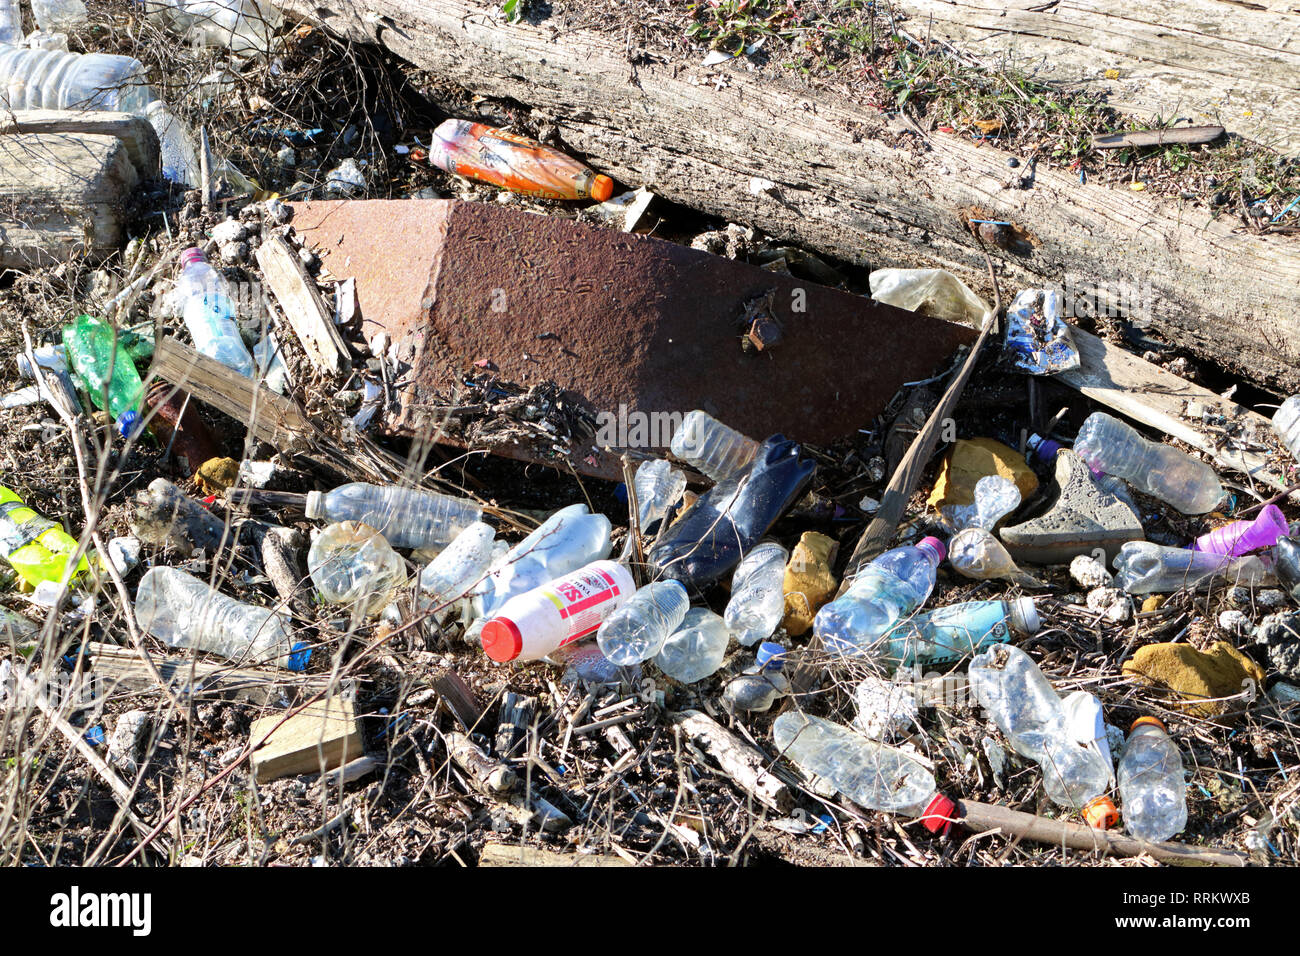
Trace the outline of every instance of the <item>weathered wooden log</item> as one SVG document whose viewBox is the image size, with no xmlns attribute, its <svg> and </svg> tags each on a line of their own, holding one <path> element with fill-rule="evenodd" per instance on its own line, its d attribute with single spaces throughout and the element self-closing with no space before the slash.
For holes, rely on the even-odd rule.
<svg viewBox="0 0 1300 956">
<path fill-rule="evenodd" d="M 955 135 L 918 132 L 867 107 L 740 68 L 657 62 L 628 47 L 624 37 L 561 27 L 560 22 L 506 23 L 498 7 L 465 0 L 284 0 L 283 7 L 353 40 L 377 42 L 421 67 L 450 78 L 478 94 L 510 98 L 530 105 L 557 124 L 564 142 L 604 172 L 684 204 L 756 226 L 773 235 L 850 260 L 875 266 L 936 266 L 948 268 L 981 289 L 989 287 L 982 256 L 968 226 L 969 217 L 1012 221 L 1026 238 L 1003 257 L 1005 288 L 1072 282 L 1095 291 L 1102 308 L 1121 307 L 1171 343 L 1266 385 L 1300 390 L 1300 258 L 1294 236 L 1251 234 L 1235 219 L 1140 193 L 1078 182 L 1076 174 L 1039 163 L 1029 188 L 1022 188 L 1022 171 L 1007 168 L 1008 153 Z M 750 189 L 752 177 L 772 181 L 772 189 Z"/>
<path fill-rule="evenodd" d="M 738 738 L 702 712 L 690 710 L 672 714 L 670 718 L 694 742 L 745 792 L 761 803 L 781 813 L 787 813 L 793 805 L 793 796 L 788 786 L 771 773 L 762 754 Z"/>
</svg>

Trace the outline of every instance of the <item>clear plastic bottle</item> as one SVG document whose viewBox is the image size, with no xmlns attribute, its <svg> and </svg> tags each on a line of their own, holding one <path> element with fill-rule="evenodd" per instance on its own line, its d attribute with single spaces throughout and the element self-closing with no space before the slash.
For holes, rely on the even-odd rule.
<svg viewBox="0 0 1300 956">
<path fill-rule="evenodd" d="M 166 104 L 159 100 L 153 100 L 145 106 L 143 115 L 150 123 L 159 139 L 161 167 L 164 177 L 171 181 L 191 185 L 198 185 L 201 181 L 201 162 L 199 156 L 199 146 L 188 126 L 173 114 Z M 223 165 L 222 173 L 227 172 Z"/>
<path fill-rule="evenodd" d="M 468 500 L 422 489 L 375 485 L 357 482 L 343 485 L 328 492 L 308 492 L 304 508 L 306 517 L 313 520 L 364 522 L 379 531 L 393 548 L 418 549 L 446 544 L 468 526 L 481 519 L 482 507 Z"/>
<path fill-rule="evenodd" d="M 1300 395 L 1288 397 L 1279 407 L 1271 420 L 1273 429 L 1287 449 L 1296 460 L 1300 462 Z"/>
<path fill-rule="evenodd" d="M 145 66 L 132 57 L 95 53 L 82 54 L 50 50 L 2 47 L 0 51 L 0 108 L 12 109 L 103 110 L 120 111 L 143 115 L 147 104 L 156 97 L 148 84 Z"/>
<path fill-rule="evenodd" d="M 57 524 L 24 504 L 15 492 L 6 487 L 0 487 L 0 552 L 23 580 L 33 587 L 44 581 L 61 582 L 67 569 L 68 562 L 77 549 L 79 544 Z M 88 570 L 89 564 L 84 554 L 72 577 Z"/>
<path fill-rule="evenodd" d="M 0 45 L 17 45 L 24 41 L 19 0 L 0 0 Z"/>
<path fill-rule="evenodd" d="M 946 520 L 957 531 L 973 528 L 991 531 L 1001 519 L 1018 508 L 1021 502 L 1021 495 L 1015 483 L 1000 475 L 987 475 L 977 481 L 974 490 L 973 502 L 968 505 L 943 506 L 940 510 Z"/>
<path fill-rule="evenodd" d="M 1132 836 L 1153 842 L 1166 840 L 1181 831 L 1187 823 L 1186 785 L 1181 757 L 1177 746 L 1168 735 L 1162 722 L 1153 717 L 1140 717 L 1133 724 L 1118 768 L 1117 777 L 1125 827 Z"/>
<path fill-rule="evenodd" d="M 968 528 L 957 533 L 948 543 L 948 557 L 951 567 L 963 576 L 975 580 L 1006 580 L 1024 587 L 1039 587 L 1044 586 L 1040 580 L 1019 568 L 1003 544 L 990 532 L 981 528 Z"/>
<path fill-rule="evenodd" d="M 1288 536 L 1278 540 L 1274 550 L 1277 578 L 1295 602 L 1300 603 L 1300 538 Z"/>
<path fill-rule="evenodd" d="M 1113 563 L 1116 570 L 1115 585 L 1131 594 L 1167 593 L 1187 588 L 1195 588 L 1217 582 L 1229 585 L 1255 586 L 1270 583 L 1273 577 L 1273 570 L 1257 556 L 1252 555 L 1238 558 L 1181 548 L 1163 546 L 1144 541 L 1134 541 L 1123 544 Z"/>
<path fill-rule="evenodd" d="M 690 608 L 686 613 L 681 624 L 665 641 L 654 661 L 664 674 L 684 684 L 690 684 L 709 677 L 721 667 L 731 638 L 731 633 L 722 618 L 707 608 Z"/>
<path fill-rule="evenodd" d="M 138 585 L 135 602 L 136 619 L 144 630 L 175 648 L 192 648 L 217 655 L 241 664 L 268 663 L 294 670 L 304 670 L 310 651 L 293 642 L 289 622 L 283 615 L 270 609 L 242 603 L 221 593 L 203 581 L 175 568 L 158 566 L 146 572 Z"/>
<path fill-rule="evenodd" d="M 183 319 L 199 352 L 250 378 L 256 378 L 256 367 L 250 352 L 243 340 L 235 320 L 236 308 L 226 280 L 207 261 L 201 249 L 192 246 L 181 254 L 182 271 L 177 281 L 176 293 L 182 304 Z"/>
<path fill-rule="evenodd" d="M 958 603 L 916 615 L 902 622 L 887 634 L 878 660 L 882 663 L 906 667 L 923 667 L 954 663 L 974 654 L 988 645 L 1008 641 L 1013 634 L 1029 635 L 1038 631 L 1040 620 L 1031 597 L 1012 600 L 990 600 Z"/>
<path fill-rule="evenodd" d="M 88 11 L 85 3 L 80 0 L 31 0 L 33 15 L 40 29 L 50 33 L 63 32 L 67 33 L 82 28 L 88 21 Z"/>
<path fill-rule="evenodd" d="M 1074 449 L 1094 469 L 1126 480 L 1138 490 L 1164 501 L 1185 514 L 1200 514 L 1213 510 L 1225 493 L 1212 468 L 1173 447 L 1149 441 L 1128 425 L 1102 412 L 1095 412 L 1086 419 L 1075 440 Z"/>
<path fill-rule="evenodd" d="M 938 538 L 926 537 L 914 546 L 905 546 L 882 553 L 859 572 L 843 595 L 823 607 L 814 618 L 814 631 L 830 652 L 850 656 L 870 656 L 878 641 L 891 629 L 925 602 L 935 585 L 937 568 L 945 556 L 945 546 Z"/>
<path fill-rule="evenodd" d="M 780 753 L 798 766 L 804 773 L 824 778 L 855 803 L 870 809 L 919 817 L 930 832 L 946 832 L 951 825 L 955 809 L 953 802 L 938 792 L 933 775 L 925 766 L 903 751 L 866 738 L 843 726 L 795 711 L 787 711 L 776 718 L 773 727 L 773 739 Z"/>
<path fill-rule="evenodd" d="M 147 12 L 176 32 L 184 36 L 187 42 L 204 46 L 228 48 L 238 56 L 265 58 L 271 50 L 274 32 L 282 21 L 282 16 L 271 4 L 252 0 L 144 0 Z"/>
<path fill-rule="evenodd" d="M 744 712 L 756 713 L 768 711 L 776 700 L 788 695 L 791 691 L 790 685 L 783 671 L 786 650 L 782 645 L 772 642 L 765 642 L 759 645 L 754 664 L 727 682 L 722 693 L 722 705 L 729 713 Z"/>
<path fill-rule="evenodd" d="M 495 614 L 510 599 L 608 556 L 611 548 L 611 522 L 603 515 L 590 513 L 586 504 L 575 504 L 557 511 L 495 563 L 482 589 L 476 591 L 473 606 L 476 616 L 483 618 Z"/>
<path fill-rule="evenodd" d="M 659 653 L 668 637 L 679 627 L 689 607 L 690 599 L 684 586 L 676 580 L 665 580 L 651 583 L 640 589 L 601 624 L 596 636 L 601 652 L 612 662 L 626 666 L 651 659 Z"/>
<path fill-rule="evenodd" d="M 1112 802 L 1105 796 L 1112 773 L 1095 749 L 1080 747 L 1075 741 L 1062 700 L 1035 663 L 1021 648 L 1001 643 L 974 657 L 969 669 L 971 690 L 979 704 L 988 712 L 1016 752 L 1037 762 L 1043 770 L 1045 792 L 1056 805 L 1080 810 L 1090 825 L 1103 827 L 1112 824 L 1116 816 Z"/>
<path fill-rule="evenodd" d="M 785 548 L 775 542 L 767 541 L 759 544 L 742 559 L 733 576 L 731 595 L 725 610 L 724 619 L 727 627 L 733 632 L 741 646 L 751 646 L 770 637 L 784 616 L 785 606 L 783 588 L 785 569 L 789 556 Z"/>
<path fill-rule="evenodd" d="M 322 599 L 329 603 L 353 605 L 362 615 L 375 615 L 388 604 L 395 590 L 405 583 L 407 576 L 405 563 L 376 529 L 362 522 L 344 521 L 327 526 L 311 545 L 308 554 L 308 571 Z"/>
<path fill-rule="evenodd" d="M 634 475 L 634 486 L 637 500 L 639 526 L 643 532 L 657 521 L 666 516 L 673 506 L 682 499 L 687 484 L 685 474 L 665 459 L 655 459 L 642 462 Z"/>
<path fill-rule="evenodd" d="M 758 442 L 723 424 L 698 408 L 686 414 L 681 425 L 674 434 L 670 444 L 672 453 L 716 482 L 723 481 L 753 460 L 759 448 Z"/>
<path fill-rule="evenodd" d="M 427 606 L 436 608 L 435 618 L 440 625 L 455 613 L 458 604 L 486 574 L 496 556 L 494 528 L 482 522 L 475 522 L 466 528 L 422 570 L 418 580 L 422 602 Z"/>
<path fill-rule="evenodd" d="M 63 339 L 68 358 L 96 406 L 103 407 L 106 399 L 108 411 L 127 434 L 137 418 L 144 394 L 143 384 L 130 355 L 119 342 L 118 333 L 110 326 L 87 315 L 82 315 L 63 329 Z"/>
</svg>

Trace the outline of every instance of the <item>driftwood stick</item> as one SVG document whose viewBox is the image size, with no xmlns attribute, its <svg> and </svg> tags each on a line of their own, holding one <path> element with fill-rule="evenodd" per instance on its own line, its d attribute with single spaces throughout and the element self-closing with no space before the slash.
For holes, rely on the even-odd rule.
<svg viewBox="0 0 1300 956">
<path fill-rule="evenodd" d="M 788 786 L 766 769 L 769 762 L 760 752 L 742 741 L 701 711 L 687 710 L 670 715 L 670 722 L 680 727 L 697 746 L 718 763 L 722 770 L 738 787 L 757 801 L 780 813 L 787 813 L 795 802 Z"/>
<path fill-rule="evenodd" d="M 517 775 L 505 765 L 489 756 L 466 735 L 454 731 L 444 735 L 449 756 L 467 774 L 470 781 L 480 792 L 493 797 L 513 789 L 518 781 Z"/>
<path fill-rule="evenodd" d="M 1248 864 L 1248 855 L 1237 851 L 1167 842 L 1151 843 L 1121 834 L 1059 820 L 1053 820 L 995 805 L 960 799 L 957 803 L 958 818 L 969 829 L 978 831 L 999 830 L 1007 837 L 1120 856 L 1148 855 L 1161 862 L 1184 865 L 1244 867 Z"/>
</svg>

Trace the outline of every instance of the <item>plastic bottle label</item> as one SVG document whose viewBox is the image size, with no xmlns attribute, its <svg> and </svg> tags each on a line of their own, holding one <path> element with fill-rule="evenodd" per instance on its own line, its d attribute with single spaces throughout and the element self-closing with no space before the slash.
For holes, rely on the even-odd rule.
<svg viewBox="0 0 1300 956">
<path fill-rule="evenodd" d="M 616 599 L 623 592 L 612 575 L 602 569 L 572 574 L 554 587 L 547 587 L 542 590 L 543 595 L 554 604 L 566 626 L 567 636 L 562 640 L 561 645 L 573 642 L 597 630 L 606 616 L 606 604 Z"/>
<path fill-rule="evenodd" d="M 0 546 L 6 556 L 38 539 L 45 532 L 57 526 L 55 522 L 42 517 L 20 501 L 9 501 L 0 504 Z"/>
</svg>

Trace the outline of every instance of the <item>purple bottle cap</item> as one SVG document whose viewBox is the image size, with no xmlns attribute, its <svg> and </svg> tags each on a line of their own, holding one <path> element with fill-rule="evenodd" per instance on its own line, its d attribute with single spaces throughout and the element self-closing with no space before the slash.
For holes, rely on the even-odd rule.
<svg viewBox="0 0 1300 956">
<path fill-rule="evenodd" d="M 1029 437 L 1027 445 L 1040 462 L 1051 462 L 1063 446 L 1059 442 L 1034 434 Z"/>
<path fill-rule="evenodd" d="M 206 257 L 201 248 L 197 247 L 189 247 L 181 253 L 180 260 L 181 267 L 184 268 L 195 262 L 207 262 Z"/>
<path fill-rule="evenodd" d="M 942 540 L 932 536 L 927 536 L 920 541 L 917 546 L 918 548 L 927 549 L 937 556 L 935 562 L 936 566 L 944 560 L 947 553 L 946 546 Z"/>
</svg>

